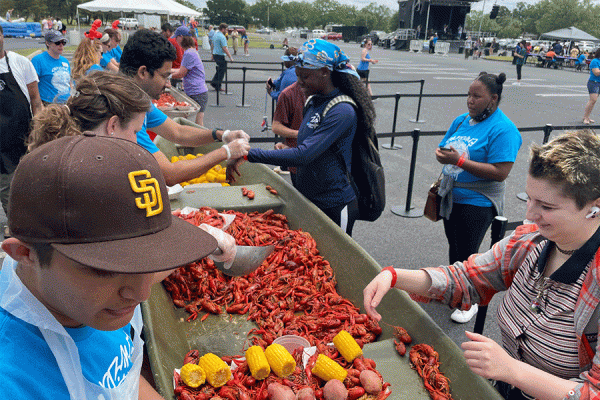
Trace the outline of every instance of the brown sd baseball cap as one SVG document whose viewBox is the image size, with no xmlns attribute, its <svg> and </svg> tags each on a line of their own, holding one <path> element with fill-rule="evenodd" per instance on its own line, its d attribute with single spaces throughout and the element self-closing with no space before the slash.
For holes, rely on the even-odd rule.
<svg viewBox="0 0 600 400">
<path fill-rule="evenodd" d="M 166 185 L 158 163 L 150 153 L 135 143 L 125 140 L 86 133 L 82 136 L 66 137 L 49 142 L 23 157 L 16 170 L 11 185 L 8 216 L 9 228 L 13 236 L 27 243 L 49 243 L 57 252 L 85 266 L 118 273 L 145 273 L 162 271 L 175 268 L 205 257 L 216 249 L 217 243 L 213 237 L 195 226 L 172 215 Z"/>
</svg>

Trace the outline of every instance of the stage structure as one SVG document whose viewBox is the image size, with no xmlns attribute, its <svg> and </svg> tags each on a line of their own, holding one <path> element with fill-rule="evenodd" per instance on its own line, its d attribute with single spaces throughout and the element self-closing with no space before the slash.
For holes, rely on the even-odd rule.
<svg viewBox="0 0 600 400">
<path fill-rule="evenodd" d="M 441 40 L 457 40 L 463 38 L 459 38 L 459 32 L 464 32 L 464 26 L 466 15 L 470 12 L 471 4 L 479 0 L 409 0 L 403 1 L 399 0 L 399 28 L 415 29 L 418 33 L 418 37 L 422 39 L 429 38 L 433 33 L 437 33 Z"/>
</svg>

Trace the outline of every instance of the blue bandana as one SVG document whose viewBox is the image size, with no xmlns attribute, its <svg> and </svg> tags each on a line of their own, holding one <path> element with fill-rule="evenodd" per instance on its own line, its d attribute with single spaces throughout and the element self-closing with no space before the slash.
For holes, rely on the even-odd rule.
<svg viewBox="0 0 600 400">
<path fill-rule="evenodd" d="M 355 70 L 349 64 L 349 59 L 345 54 L 338 46 L 323 39 L 311 39 L 303 44 L 298 50 L 298 54 L 296 66 L 309 69 L 317 69 L 325 67 L 332 71 L 336 71 L 350 74 L 358 78 L 359 77 Z"/>
</svg>

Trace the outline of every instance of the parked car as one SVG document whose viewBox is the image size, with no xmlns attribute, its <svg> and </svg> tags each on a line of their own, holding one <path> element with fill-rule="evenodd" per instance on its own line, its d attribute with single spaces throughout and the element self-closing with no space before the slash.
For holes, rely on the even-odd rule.
<svg viewBox="0 0 600 400">
<path fill-rule="evenodd" d="M 138 25 L 138 20 L 135 18 L 119 18 L 119 24 L 122 30 L 123 29 L 138 29 L 139 23 Z"/>
<path fill-rule="evenodd" d="M 274 31 L 270 28 L 266 27 L 264 28 L 263 28 L 256 30 L 256 33 L 261 34 L 269 34 L 273 32 Z"/>
<path fill-rule="evenodd" d="M 372 31 L 366 35 L 362 35 L 359 39 L 360 44 L 361 42 L 361 46 L 362 48 L 367 39 L 371 39 L 373 43 L 373 45 L 377 45 L 380 36 L 387 34 L 383 31 Z"/>
<path fill-rule="evenodd" d="M 333 40 L 337 41 L 338 40 L 342 40 L 343 38 L 341 33 L 333 32 L 328 32 L 326 35 L 325 39 L 329 40 Z"/>
<path fill-rule="evenodd" d="M 168 22 L 175 31 L 179 26 L 181 26 L 181 21 L 177 20 L 169 20 Z"/>
<path fill-rule="evenodd" d="M 238 25 L 229 25 L 228 28 L 228 33 L 230 36 L 234 29 L 236 29 L 240 35 L 243 35 L 246 31 L 245 27 Z"/>
<path fill-rule="evenodd" d="M 313 29 L 311 33 L 313 38 L 322 38 L 327 35 L 326 34 L 324 30 L 320 29 Z"/>
<path fill-rule="evenodd" d="M 592 52 L 596 47 L 593 42 L 589 41 L 583 41 L 579 42 L 574 43 L 578 46 L 580 51 L 583 52 L 587 50 L 588 52 Z"/>
<path fill-rule="evenodd" d="M 391 46 L 391 41 L 393 37 L 394 33 L 387 33 L 385 34 L 380 36 L 378 42 L 378 46 L 385 48 L 390 48 Z"/>
<path fill-rule="evenodd" d="M 300 38 L 308 39 L 306 38 L 308 38 L 308 34 L 312 33 L 311 32 L 311 30 L 305 29 L 304 29 L 300 31 Z"/>
</svg>

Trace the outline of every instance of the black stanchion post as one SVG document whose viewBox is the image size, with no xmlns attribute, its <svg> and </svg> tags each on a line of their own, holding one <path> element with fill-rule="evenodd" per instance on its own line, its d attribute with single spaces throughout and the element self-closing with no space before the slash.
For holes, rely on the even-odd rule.
<svg viewBox="0 0 600 400">
<path fill-rule="evenodd" d="M 400 95 L 398 92 L 395 95 L 395 106 L 393 120 L 392 133 L 395 134 L 396 132 L 397 119 L 399 103 Z M 391 150 L 399 149 L 403 149 L 401 145 L 395 145 L 394 142 L 395 136 L 392 136 L 390 144 L 388 145 L 383 144 L 381 147 Z"/>
<path fill-rule="evenodd" d="M 401 206 L 396 206 L 391 208 L 392 213 L 396 215 L 409 218 L 417 218 L 423 216 L 423 209 L 416 209 L 411 206 L 412 190 L 413 190 L 414 178 L 416 163 L 418 144 L 420 133 L 420 129 L 415 129 L 412 134 L 413 142 L 412 152 L 411 156 L 411 160 L 407 193 L 407 198 L 406 205 L 403 209 Z"/>
<path fill-rule="evenodd" d="M 544 132 L 543 143 L 544 144 L 546 144 L 548 141 L 553 128 L 552 124 L 546 124 L 543 131 Z"/>
<path fill-rule="evenodd" d="M 275 108 L 276 108 L 276 101 L 273 97 L 272 99 L 271 116 L 271 122 L 273 121 Z"/>
<path fill-rule="evenodd" d="M 225 105 L 221 105 L 220 102 L 220 89 L 217 89 L 216 92 L 216 104 L 211 104 L 211 107 L 225 107 Z"/>
<path fill-rule="evenodd" d="M 491 247 L 497 242 L 501 240 L 504 236 L 507 228 L 507 218 L 502 216 L 496 216 L 492 223 L 491 228 Z M 480 334 L 484 333 L 483 332 L 488 306 L 486 305 L 479 305 L 474 326 L 473 332 Z"/>
<path fill-rule="evenodd" d="M 245 67 L 242 67 L 243 74 L 242 85 L 242 99 L 241 104 L 238 104 L 237 107 L 250 107 L 250 105 L 246 105 L 245 102 L 245 95 L 246 77 L 246 73 L 247 67 L 243 66 Z"/>
<path fill-rule="evenodd" d="M 229 95 L 233 94 L 229 92 L 228 89 L 228 69 L 226 66 L 224 78 L 225 80 L 225 92 L 222 93 L 225 95 Z"/>
<path fill-rule="evenodd" d="M 421 86 L 420 85 L 420 90 L 418 104 L 417 110 L 416 119 L 411 119 L 408 121 L 415 123 L 422 123 L 426 122 L 425 120 L 421 120 L 419 119 L 422 100 L 423 91 L 425 82 L 423 78 L 420 82 Z"/>
<path fill-rule="evenodd" d="M 544 128 L 543 129 L 543 134 L 544 134 L 542 143 L 545 144 L 548 142 L 550 135 L 553 130 L 553 128 L 552 124 L 546 124 Z M 526 201 L 528 200 L 528 196 L 525 192 L 521 192 L 516 195 L 516 196 L 519 200 Z"/>
</svg>

